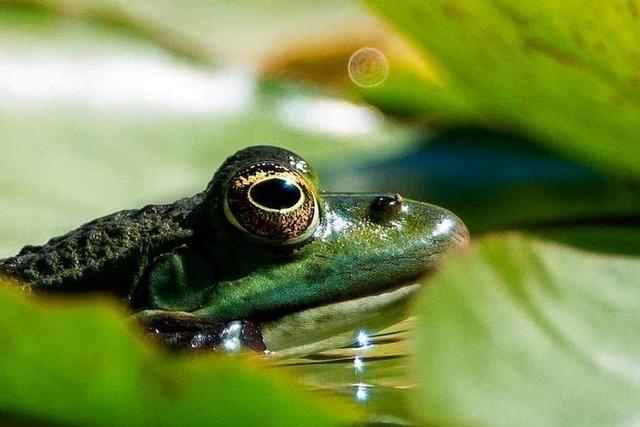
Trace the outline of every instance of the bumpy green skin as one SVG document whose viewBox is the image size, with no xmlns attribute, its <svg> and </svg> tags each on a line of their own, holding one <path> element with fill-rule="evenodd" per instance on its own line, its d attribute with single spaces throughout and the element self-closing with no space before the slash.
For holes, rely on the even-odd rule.
<svg viewBox="0 0 640 427">
<path fill-rule="evenodd" d="M 110 291 L 127 298 L 138 283 L 145 269 L 154 258 L 182 244 L 188 244 L 194 237 L 193 220 L 203 198 L 202 193 L 190 198 L 181 200 L 170 205 L 150 205 L 138 210 L 129 210 L 120 212 L 92 221 L 65 235 L 52 239 L 42 246 L 25 246 L 16 257 L 0 260 L 0 272 L 16 278 L 38 291 L 51 292 L 63 292 Z"/>
<path fill-rule="evenodd" d="M 18 279 L 38 291 L 110 291 L 124 298 L 135 311 L 171 314 L 189 312 L 197 318 L 211 322 L 226 322 L 237 319 L 268 320 L 307 308 L 375 293 L 406 282 L 432 268 L 444 252 L 456 245 L 465 244 L 468 238 L 466 229 L 460 220 L 445 209 L 414 201 L 399 201 L 385 210 L 375 210 L 376 194 L 332 194 L 319 191 L 317 176 L 305 161 L 291 152 L 275 147 L 260 146 L 242 150 L 231 157 L 221 166 L 204 192 L 172 204 L 121 212 L 94 221 L 38 247 L 26 247 L 17 256 L 0 261 L 0 272 Z M 230 224 L 224 213 L 223 206 L 226 188 L 231 177 L 242 168 L 259 161 L 271 161 L 293 167 L 307 178 L 315 188 L 322 219 L 315 234 L 305 243 L 291 247 L 262 244 Z"/>
</svg>

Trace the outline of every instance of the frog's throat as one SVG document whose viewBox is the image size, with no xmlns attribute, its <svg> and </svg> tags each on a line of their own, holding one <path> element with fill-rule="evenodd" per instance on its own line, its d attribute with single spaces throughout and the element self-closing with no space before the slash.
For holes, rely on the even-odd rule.
<svg viewBox="0 0 640 427">
<path fill-rule="evenodd" d="M 408 317 L 409 313 L 407 307 L 412 298 L 421 288 L 420 283 L 413 281 L 378 293 L 348 300 L 329 303 L 301 310 L 261 324 L 260 328 L 264 341 L 272 357 L 287 357 L 311 353 L 322 349 L 351 344 L 360 329 L 373 331 L 382 329 Z"/>
</svg>

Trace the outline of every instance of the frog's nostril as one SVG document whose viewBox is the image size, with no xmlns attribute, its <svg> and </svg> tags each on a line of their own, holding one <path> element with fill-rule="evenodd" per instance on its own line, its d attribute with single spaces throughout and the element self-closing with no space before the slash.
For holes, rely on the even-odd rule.
<svg viewBox="0 0 640 427">
<path fill-rule="evenodd" d="M 376 221 L 387 221 L 393 218 L 401 209 L 403 200 L 400 194 L 397 193 L 393 196 L 379 196 L 375 198 L 370 207 L 371 217 Z"/>
</svg>

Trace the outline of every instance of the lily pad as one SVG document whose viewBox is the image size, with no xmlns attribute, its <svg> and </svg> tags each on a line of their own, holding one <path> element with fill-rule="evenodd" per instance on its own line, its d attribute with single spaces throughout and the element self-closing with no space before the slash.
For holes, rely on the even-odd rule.
<svg viewBox="0 0 640 427">
<path fill-rule="evenodd" d="M 37 306 L 7 287 L 7 283 L 0 282 L 0 383 L 0 422 L 32 423 L 58 425 L 117 425 L 130 426 L 155 425 L 306 425 L 329 426 L 355 422 L 358 413 L 345 403 L 312 397 L 304 393 L 282 371 L 268 372 L 255 360 L 240 360 L 228 357 L 204 356 L 188 358 L 171 357 L 143 342 L 126 322 L 122 312 L 109 301 L 93 299 L 72 303 L 63 300 L 57 303 L 39 301 Z"/>
<path fill-rule="evenodd" d="M 515 234 L 488 237 L 478 242 L 471 252 L 449 259 L 421 297 L 418 322 L 416 367 L 419 386 L 414 403 L 415 414 L 423 422 L 436 425 L 555 426 L 590 426 L 633 425 L 640 418 L 640 335 L 637 328 L 640 323 L 640 261 L 638 243 L 640 229 L 581 228 L 534 237 Z"/>
<path fill-rule="evenodd" d="M 439 61 L 444 74 L 443 87 L 424 85 L 426 89 L 405 90 L 405 99 L 433 97 L 408 103 L 427 113 L 444 111 L 453 120 L 479 123 L 521 133 L 555 150 L 570 154 L 578 159 L 618 173 L 640 176 L 640 145 L 636 142 L 640 131 L 640 100 L 638 93 L 640 62 L 640 39 L 638 35 L 640 10 L 634 1 L 611 1 L 589 2 L 577 1 L 465 0 L 457 1 L 445 0 L 429 1 L 409 0 L 401 3 L 382 0 L 369 0 L 368 4 Z"/>
</svg>

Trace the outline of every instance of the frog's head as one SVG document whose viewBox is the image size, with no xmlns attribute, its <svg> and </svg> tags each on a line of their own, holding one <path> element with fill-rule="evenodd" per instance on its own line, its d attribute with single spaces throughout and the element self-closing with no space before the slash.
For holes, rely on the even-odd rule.
<svg viewBox="0 0 640 427">
<path fill-rule="evenodd" d="M 230 157 L 220 168 L 206 191 L 203 218 L 209 227 L 207 240 L 215 242 L 217 271 L 221 273 L 202 307 L 194 312 L 199 316 L 217 320 L 250 319 L 268 321 L 312 308 L 379 295 L 389 296 L 391 291 L 415 282 L 418 277 L 433 269 L 443 254 L 453 247 L 467 244 L 468 238 L 466 227 L 454 214 L 440 207 L 404 199 L 396 194 L 374 194 L 330 193 L 321 190 L 316 176 L 309 164 L 295 153 L 276 147 L 259 146 L 245 149 Z"/>
</svg>

